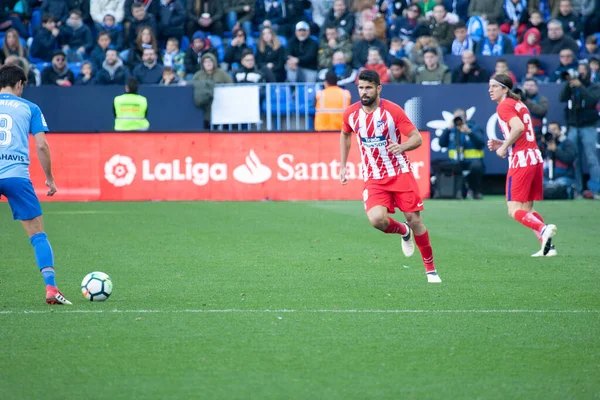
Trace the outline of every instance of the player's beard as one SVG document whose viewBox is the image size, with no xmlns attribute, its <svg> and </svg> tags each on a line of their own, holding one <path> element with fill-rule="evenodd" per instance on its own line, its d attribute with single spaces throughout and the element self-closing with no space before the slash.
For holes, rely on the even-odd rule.
<svg viewBox="0 0 600 400">
<path fill-rule="evenodd" d="M 364 96 L 362 97 L 361 98 L 361 104 L 364 106 L 368 107 L 372 106 L 375 102 L 376 98 L 374 97 Z"/>
</svg>

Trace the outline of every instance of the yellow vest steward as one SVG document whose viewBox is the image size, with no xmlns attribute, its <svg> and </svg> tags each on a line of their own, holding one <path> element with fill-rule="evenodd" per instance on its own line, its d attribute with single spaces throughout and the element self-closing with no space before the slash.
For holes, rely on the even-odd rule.
<svg viewBox="0 0 600 400">
<path fill-rule="evenodd" d="M 317 92 L 316 99 L 315 122 L 315 131 L 340 131 L 343 123 L 343 111 L 350 105 L 351 99 L 351 95 L 349 91 L 336 86 L 332 86 L 324 89 L 324 90 Z"/>
<path fill-rule="evenodd" d="M 115 97 L 114 102 L 115 113 L 116 115 L 114 127 L 115 131 L 124 131 L 149 130 L 149 123 L 146 118 L 147 104 L 147 99 L 143 96 L 135 94 L 125 94 Z"/>
</svg>

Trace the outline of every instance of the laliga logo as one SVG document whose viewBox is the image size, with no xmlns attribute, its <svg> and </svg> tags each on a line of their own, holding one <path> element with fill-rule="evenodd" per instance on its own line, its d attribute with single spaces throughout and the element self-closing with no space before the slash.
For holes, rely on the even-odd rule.
<svg viewBox="0 0 600 400">
<path fill-rule="evenodd" d="M 105 179 L 110 183 L 116 187 L 121 187 L 130 185 L 132 183 L 137 171 L 135 165 L 130 157 L 117 154 L 110 158 L 105 164 L 104 170 L 105 174 Z"/>
<path fill-rule="evenodd" d="M 260 160 L 252 148 L 244 161 L 247 163 L 241 165 L 234 169 L 233 176 L 238 182 L 249 184 L 256 184 L 265 182 L 271 177 L 272 173 L 270 168 L 262 164 Z"/>
</svg>

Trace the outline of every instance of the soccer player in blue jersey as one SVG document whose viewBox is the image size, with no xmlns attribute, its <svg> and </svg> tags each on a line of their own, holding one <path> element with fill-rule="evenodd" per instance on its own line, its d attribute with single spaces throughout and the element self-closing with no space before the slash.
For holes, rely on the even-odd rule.
<svg viewBox="0 0 600 400">
<path fill-rule="evenodd" d="M 30 132 L 35 138 L 37 153 L 46 177 L 46 184 L 49 188 L 47 195 L 52 197 L 57 191 L 52 172 L 50 150 L 44 133 L 48 131 L 46 122 L 38 106 L 20 97 L 28 79 L 25 73 L 19 66 L 2 66 L 0 70 L 0 195 L 7 198 L 15 220 L 20 220 L 34 249 L 36 261 L 46 285 L 46 304 L 71 304 L 58 289 L 55 282 L 54 260 L 52 248 L 44 231 L 41 206 L 29 177 L 29 157 L 28 136 Z"/>
</svg>

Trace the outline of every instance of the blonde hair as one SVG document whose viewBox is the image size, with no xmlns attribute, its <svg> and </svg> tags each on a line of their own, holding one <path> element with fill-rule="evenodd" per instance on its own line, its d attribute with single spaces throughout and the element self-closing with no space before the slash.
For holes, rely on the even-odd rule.
<svg viewBox="0 0 600 400">
<path fill-rule="evenodd" d="M 280 49 L 281 45 L 280 40 L 271 27 L 264 27 L 261 31 L 259 39 L 258 48 L 258 49 L 261 53 L 264 52 L 267 45 L 271 46 L 274 50 Z M 263 38 L 263 33 L 266 29 L 267 30 L 271 33 L 272 41 L 272 45 L 268 43 L 265 42 Z"/>
<path fill-rule="evenodd" d="M 11 52 L 9 48 L 7 43 L 8 41 L 7 39 L 9 35 L 14 34 L 16 37 L 16 43 L 17 53 L 18 57 L 24 57 L 25 53 L 22 45 L 20 39 L 20 37 L 16 29 L 12 28 L 8 30 L 7 31 L 5 37 L 3 46 L 3 50 L 5 57 L 11 56 Z"/>
</svg>

